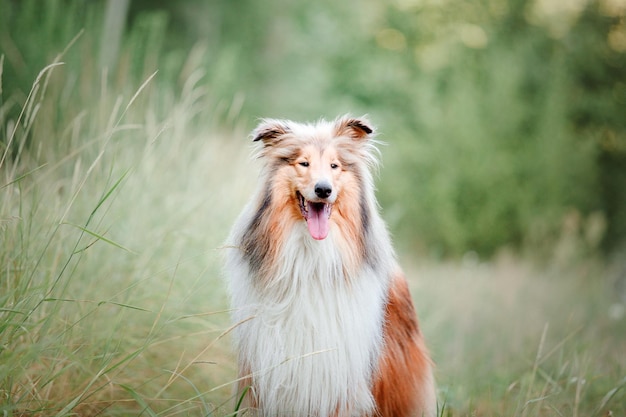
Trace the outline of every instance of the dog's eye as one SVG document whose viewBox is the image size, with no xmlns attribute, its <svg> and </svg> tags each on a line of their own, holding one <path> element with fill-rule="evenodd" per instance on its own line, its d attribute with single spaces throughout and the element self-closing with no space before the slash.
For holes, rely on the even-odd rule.
<svg viewBox="0 0 626 417">
<path fill-rule="evenodd" d="M 331 163 L 330 167 L 332 168 L 330 169 L 335 169 L 339 168 L 339 165 L 335 163 Z"/>
<path fill-rule="evenodd" d="M 304 162 L 300 162 L 299 165 L 304 167 L 308 167 L 309 166 L 309 162 L 305 161 Z"/>
</svg>

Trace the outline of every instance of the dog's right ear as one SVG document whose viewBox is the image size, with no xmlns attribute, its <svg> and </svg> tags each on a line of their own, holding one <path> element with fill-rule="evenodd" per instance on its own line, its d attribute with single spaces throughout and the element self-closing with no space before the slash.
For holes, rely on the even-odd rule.
<svg viewBox="0 0 626 417">
<path fill-rule="evenodd" d="M 289 128 L 284 121 L 271 119 L 263 119 L 257 127 L 253 131 L 251 135 L 253 138 L 253 142 L 262 141 L 265 146 L 271 146 L 280 140 L 281 137 L 290 132 Z"/>
</svg>

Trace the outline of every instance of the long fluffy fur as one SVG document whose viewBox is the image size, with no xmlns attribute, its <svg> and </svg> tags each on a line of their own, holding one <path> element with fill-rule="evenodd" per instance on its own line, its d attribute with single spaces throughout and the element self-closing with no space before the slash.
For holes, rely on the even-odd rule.
<svg viewBox="0 0 626 417">
<path fill-rule="evenodd" d="M 263 144 L 258 155 L 264 162 L 256 192 L 238 219 L 230 234 L 226 266 L 229 276 L 235 327 L 234 336 L 238 351 L 239 377 L 238 392 L 242 394 L 247 386 L 245 405 L 259 416 L 315 416 L 319 417 L 368 416 L 434 416 L 436 408 L 435 392 L 430 360 L 424 344 L 405 279 L 397 263 L 387 230 L 378 212 L 371 171 L 377 164 L 374 130 L 366 119 L 345 116 L 334 121 L 303 124 L 279 120 L 263 120 L 251 136 Z M 299 201 L 299 195 L 313 196 L 311 189 L 321 178 L 331 185 L 333 192 L 328 199 L 332 204 L 327 237 L 311 237 Z"/>
</svg>

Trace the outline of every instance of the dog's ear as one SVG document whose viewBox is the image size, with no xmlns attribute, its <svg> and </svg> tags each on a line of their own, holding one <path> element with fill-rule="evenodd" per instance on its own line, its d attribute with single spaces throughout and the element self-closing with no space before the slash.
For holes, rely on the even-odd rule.
<svg viewBox="0 0 626 417">
<path fill-rule="evenodd" d="M 348 116 L 344 116 L 337 119 L 335 123 L 337 136 L 346 136 L 356 140 L 362 140 L 371 137 L 374 133 L 374 128 L 366 117 L 355 118 Z"/>
<path fill-rule="evenodd" d="M 265 146 L 271 145 L 275 143 L 284 135 L 291 131 L 285 122 L 279 120 L 269 119 L 263 119 L 253 131 L 251 135 L 254 142 L 263 141 Z"/>
</svg>

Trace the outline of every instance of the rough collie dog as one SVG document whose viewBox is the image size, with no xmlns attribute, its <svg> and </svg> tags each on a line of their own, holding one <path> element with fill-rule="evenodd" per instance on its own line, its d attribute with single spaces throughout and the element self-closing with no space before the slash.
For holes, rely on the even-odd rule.
<svg viewBox="0 0 626 417">
<path fill-rule="evenodd" d="M 434 416 L 436 412 L 435 391 L 429 356 L 425 347 L 405 278 L 397 263 L 387 230 L 378 212 L 371 171 L 377 162 L 373 126 L 365 119 L 345 116 L 332 122 L 321 121 L 315 124 L 302 124 L 289 121 L 263 120 L 253 132 L 253 140 L 262 142 L 259 156 L 264 163 L 255 194 L 240 216 L 231 233 L 226 265 L 230 280 L 239 370 L 238 391 L 245 407 L 258 416 L 334 417 L 353 416 Z"/>
</svg>

